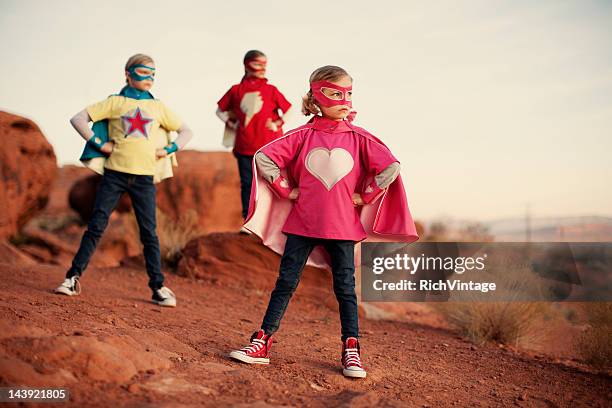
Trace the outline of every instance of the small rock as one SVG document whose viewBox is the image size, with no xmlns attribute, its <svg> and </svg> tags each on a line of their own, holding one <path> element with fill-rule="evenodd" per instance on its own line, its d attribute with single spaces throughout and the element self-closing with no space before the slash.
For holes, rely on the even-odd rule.
<svg viewBox="0 0 612 408">
<path fill-rule="evenodd" d="M 517 398 L 521 401 L 526 401 L 528 398 L 527 393 L 523 393 Z"/>
<path fill-rule="evenodd" d="M 128 392 L 133 393 L 138 393 L 140 390 L 140 386 L 136 383 L 131 383 L 127 388 Z"/>
<path fill-rule="evenodd" d="M 324 390 L 324 387 L 322 387 L 314 383 L 310 382 L 309 384 L 311 388 L 312 388 L 317 391 L 321 391 Z"/>
</svg>

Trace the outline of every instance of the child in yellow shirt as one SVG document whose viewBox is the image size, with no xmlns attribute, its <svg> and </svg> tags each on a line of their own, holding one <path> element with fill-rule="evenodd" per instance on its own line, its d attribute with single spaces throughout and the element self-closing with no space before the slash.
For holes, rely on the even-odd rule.
<svg viewBox="0 0 612 408">
<path fill-rule="evenodd" d="M 160 100 L 154 99 L 149 91 L 153 85 L 156 67 L 151 57 L 138 53 L 129 59 L 125 67 L 126 85 L 118 95 L 113 95 L 102 101 L 89 106 L 71 119 L 72 125 L 86 141 L 89 148 L 108 155 L 104 162 L 103 177 L 97 193 L 92 217 L 83 236 L 80 246 L 64 281 L 54 292 L 71 296 L 80 294 L 79 280 L 96 248 L 98 242 L 107 225 L 110 215 L 122 194 L 127 191 L 131 199 L 139 228 L 149 282 L 149 286 L 153 292 L 152 301 L 158 305 L 176 307 L 176 296 L 170 289 L 164 286 L 158 237 L 156 233 L 156 189 L 154 182 L 157 161 L 185 146 L 192 136 L 191 130 L 170 110 Z M 98 136 L 89 126 L 90 121 L 98 122 L 104 120 L 108 121 L 108 135 Z M 166 138 L 169 131 L 177 131 L 178 139 L 162 148 L 158 146 L 161 138 Z"/>
</svg>

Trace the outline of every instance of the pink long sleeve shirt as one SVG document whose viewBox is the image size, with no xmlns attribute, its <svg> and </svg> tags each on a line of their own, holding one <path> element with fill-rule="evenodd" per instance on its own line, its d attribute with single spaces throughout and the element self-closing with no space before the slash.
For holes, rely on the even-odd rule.
<svg viewBox="0 0 612 408">
<path fill-rule="evenodd" d="M 366 238 L 366 232 L 360 220 L 360 208 L 355 206 L 352 201 L 352 193 L 368 195 L 369 191 L 361 191 L 365 177 L 378 174 L 391 164 L 398 161 L 386 146 L 373 139 L 355 131 L 344 121 L 337 122 L 317 116 L 310 127 L 301 127 L 264 147 L 260 150 L 287 173 L 287 179 L 278 180 L 277 189 L 283 189 L 288 192 L 296 186 L 299 190 L 299 194 L 284 224 L 282 232 L 318 238 L 361 241 Z"/>
</svg>

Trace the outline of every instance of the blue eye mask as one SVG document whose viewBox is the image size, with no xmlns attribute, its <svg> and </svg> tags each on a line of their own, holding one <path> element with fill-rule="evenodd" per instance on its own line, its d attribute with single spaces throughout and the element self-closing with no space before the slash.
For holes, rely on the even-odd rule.
<svg viewBox="0 0 612 408">
<path fill-rule="evenodd" d="M 129 67 L 128 70 L 130 77 L 136 81 L 141 81 L 149 79 L 150 80 L 154 81 L 155 68 L 141 64 L 136 64 Z M 148 69 L 152 71 L 152 74 L 146 76 L 140 75 L 136 72 L 137 67 L 138 68 L 144 68 Z"/>
</svg>

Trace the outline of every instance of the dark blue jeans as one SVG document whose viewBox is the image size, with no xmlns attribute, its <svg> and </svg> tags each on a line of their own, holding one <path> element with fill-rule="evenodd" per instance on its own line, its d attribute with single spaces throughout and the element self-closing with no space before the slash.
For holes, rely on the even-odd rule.
<svg viewBox="0 0 612 408">
<path fill-rule="evenodd" d="M 284 252 L 281 259 L 279 275 L 274 289 L 271 294 L 269 304 L 261 328 L 268 334 L 272 334 L 278 330 L 282 318 L 287 308 L 290 299 L 297 287 L 308 256 L 317 245 L 322 245 L 331 257 L 331 261 L 333 280 L 333 288 L 339 307 L 341 326 L 341 337 L 343 341 L 348 337 L 358 337 L 359 330 L 358 325 L 358 312 L 355 288 L 354 241 L 312 238 L 287 233 L 287 240 Z"/>
<path fill-rule="evenodd" d="M 97 190 L 93 214 L 83 235 L 79 249 L 74 258 L 71 267 L 66 274 L 67 278 L 82 275 L 88 264 L 96 248 L 98 242 L 108 224 L 109 217 L 116 206 L 121 196 L 125 192 L 129 193 L 139 228 L 141 241 L 144 247 L 144 256 L 149 282 L 149 287 L 154 290 L 163 287 L 164 277 L 161 271 L 161 263 L 159 243 L 156 231 L 156 188 L 153 182 L 153 176 L 145 175 L 135 175 L 107 169 Z"/>
<path fill-rule="evenodd" d="M 248 214 L 249 206 L 250 195 L 252 183 L 252 168 L 253 156 L 244 155 L 234 152 L 234 156 L 235 156 L 237 160 L 240 179 L 241 197 L 242 209 L 242 213 L 243 219 L 247 219 L 246 218 Z"/>
</svg>

